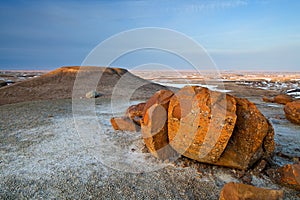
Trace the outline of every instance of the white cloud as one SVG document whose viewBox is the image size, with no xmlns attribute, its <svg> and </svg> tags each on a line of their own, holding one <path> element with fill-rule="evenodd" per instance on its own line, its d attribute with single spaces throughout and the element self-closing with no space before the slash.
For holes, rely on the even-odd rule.
<svg viewBox="0 0 300 200">
<path fill-rule="evenodd" d="M 167 8 L 167 11 L 182 12 L 192 13 L 196 13 L 205 11 L 216 10 L 226 9 L 233 8 L 237 7 L 244 6 L 248 5 L 248 1 L 244 0 L 216 0 L 212 1 L 204 1 L 190 4 L 186 3 L 182 5 L 179 4 L 179 7 L 171 7 Z"/>
</svg>

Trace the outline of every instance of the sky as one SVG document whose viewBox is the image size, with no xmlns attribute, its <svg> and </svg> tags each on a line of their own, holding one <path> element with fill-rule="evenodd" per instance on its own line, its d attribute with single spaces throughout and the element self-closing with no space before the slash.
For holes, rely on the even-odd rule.
<svg viewBox="0 0 300 200">
<path fill-rule="evenodd" d="M 173 30 L 188 36 L 204 48 L 210 57 L 220 70 L 250 70 L 273 71 L 300 71 L 300 1 L 296 0 L 204 0 L 191 1 L 171 0 L 159 0 L 145 1 L 141 0 L 119 1 L 104 1 L 88 0 L 84 1 L 60 0 L 43 1 L 33 0 L 12 0 L 10 1 L 0 1 L 0 70 L 15 69 L 22 69 L 47 70 L 69 65 L 80 65 L 94 48 L 102 42 L 115 35 L 128 30 L 147 27 L 155 27 Z M 151 63 L 166 63 L 160 59 L 165 59 L 171 68 L 182 69 L 189 68 L 184 63 L 165 53 L 158 52 L 142 51 L 121 57 L 112 64 L 130 69 L 136 66 Z M 122 43 L 112 48 L 122 48 Z"/>
</svg>

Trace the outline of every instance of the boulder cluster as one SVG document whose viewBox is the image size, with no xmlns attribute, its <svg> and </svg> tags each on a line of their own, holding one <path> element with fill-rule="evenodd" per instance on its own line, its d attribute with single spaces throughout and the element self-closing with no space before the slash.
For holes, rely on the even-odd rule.
<svg viewBox="0 0 300 200">
<path fill-rule="evenodd" d="M 196 86 L 187 86 L 175 93 L 168 90 L 161 90 L 157 92 L 146 102 L 130 106 L 123 117 L 111 118 L 111 124 L 115 130 L 139 131 L 141 130 L 145 144 L 152 155 L 163 160 L 170 160 L 178 158 L 181 155 L 200 162 L 243 170 L 251 168 L 259 168 L 262 163 L 262 168 L 258 173 L 265 167 L 267 161 L 271 158 L 275 148 L 274 137 L 274 130 L 272 126 L 269 122 L 253 103 L 244 98 L 239 98 L 223 93 L 208 90 L 207 88 Z M 224 200 L 239 199 L 283 199 L 283 190 L 272 190 L 239 183 L 229 183 L 225 185 L 220 194 L 220 199 Z M 287 165 L 276 169 L 267 170 L 268 176 L 276 183 L 300 191 L 300 163 Z M 299 106 L 300 102 L 286 102 L 285 112 L 300 113 Z M 297 121 L 298 115 L 292 115 L 291 121 Z"/>
<path fill-rule="evenodd" d="M 142 134 L 146 145 L 149 151 L 156 157 L 164 160 L 173 158 L 180 155 L 205 163 L 245 170 L 249 168 L 255 163 L 263 158 L 268 159 L 272 154 L 275 148 L 274 139 L 274 131 L 272 126 L 254 104 L 246 99 L 235 97 L 221 92 L 211 91 L 206 88 L 197 86 L 187 86 L 179 90 L 175 95 L 172 91 L 166 90 L 161 90 L 154 94 L 147 102 L 132 106 L 128 108 L 124 117 L 112 118 L 111 122 L 115 130 L 137 131 L 141 128 Z"/>
</svg>

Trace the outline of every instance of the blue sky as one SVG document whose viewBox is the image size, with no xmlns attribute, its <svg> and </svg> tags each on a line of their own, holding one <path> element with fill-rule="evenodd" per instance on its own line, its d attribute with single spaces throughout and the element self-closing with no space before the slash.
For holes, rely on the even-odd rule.
<svg viewBox="0 0 300 200">
<path fill-rule="evenodd" d="M 156 0 L 152 1 L 99 1 L 93 0 L 87 1 L 55 0 L 49 1 L 13 0 L 11 1 L 0 1 L 0 69 L 53 69 L 66 65 L 80 65 L 89 52 L 101 42 L 114 34 L 130 29 L 146 27 L 159 27 L 171 29 L 181 32 L 194 39 L 206 49 L 219 68 L 223 70 L 263 70 L 286 71 L 300 71 L 300 1 L 276 0 L 233 0 L 173 1 L 169 0 L 161 1 Z M 151 62 L 151 59 L 141 59 L 141 55 L 125 59 L 121 59 L 114 64 L 129 68 L 138 63 Z M 184 64 L 175 68 L 184 69 Z M 140 61 L 131 63 L 135 59 Z M 155 62 L 159 62 L 158 58 Z"/>
</svg>

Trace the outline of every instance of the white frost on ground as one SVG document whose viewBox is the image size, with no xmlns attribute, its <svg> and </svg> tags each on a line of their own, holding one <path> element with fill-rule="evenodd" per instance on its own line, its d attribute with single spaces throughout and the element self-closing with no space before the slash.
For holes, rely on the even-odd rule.
<svg viewBox="0 0 300 200">
<path fill-rule="evenodd" d="M 97 106 L 98 120 L 101 121 L 101 127 L 104 131 L 101 136 L 93 127 L 89 126 L 89 122 L 95 119 L 89 115 L 85 116 L 81 116 L 82 120 L 82 124 L 78 124 L 78 126 L 85 126 L 87 131 L 90 131 L 89 137 L 94 136 L 95 140 L 99 139 L 95 146 L 86 146 L 83 140 L 85 136 L 79 134 L 75 127 L 73 116 L 66 116 L 52 119 L 52 125 L 42 126 L 26 130 L 19 130 L 18 137 L 23 141 L 27 140 L 34 141 L 36 137 L 43 135 L 46 139 L 32 145 L 20 151 L 12 151 L 1 156 L 1 163 L 3 171 L 0 174 L 0 179 L 5 176 L 12 175 L 31 177 L 48 176 L 58 170 L 65 170 L 70 168 L 79 170 L 87 165 L 92 165 L 100 162 L 107 167 L 122 171 L 140 172 L 150 170 L 156 170 L 166 166 L 167 164 L 159 163 L 148 154 L 141 152 L 144 146 L 141 133 L 120 132 L 116 132 L 111 128 L 109 120 L 110 118 L 107 105 Z M 82 176 L 87 178 L 90 174 L 90 170 L 82 170 Z M 107 143 L 102 144 L 98 142 L 102 141 L 99 137 L 105 137 Z"/>
<path fill-rule="evenodd" d="M 2 170 L 0 177 L 3 176 L 13 175 L 31 178 L 38 178 L 41 176 L 50 177 L 56 170 L 65 170 L 69 168 L 79 169 L 88 164 L 92 164 L 96 162 L 95 158 L 84 149 L 75 129 L 73 125 L 73 119 L 61 118 L 63 119 L 54 119 L 54 122 L 52 126 L 42 126 L 27 130 L 22 130 L 20 137 L 25 138 L 22 140 L 31 140 L 37 135 L 43 134 L 45 136 L 49 136 L 48 138 L 32 145 L 22 151 L 13 151 L 3 156 L 5 161 L 5 157 L 10 158 L 16 158 L 8 162 L 0 163 L 7 166 L 6 170 Z M 82 170 L 82 177 L 89 177 L 89 170 Z"/>
</svg>

